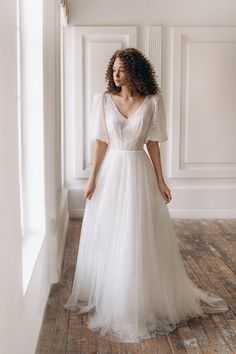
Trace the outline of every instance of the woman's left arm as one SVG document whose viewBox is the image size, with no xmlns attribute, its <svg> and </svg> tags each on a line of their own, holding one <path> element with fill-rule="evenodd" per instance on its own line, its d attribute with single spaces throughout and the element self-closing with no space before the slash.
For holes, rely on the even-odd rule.
<svg viewBox="0 0 236 354">
<path fill-rule="evenodd" d="M 157 179 L 158 185 L 161 193 L 166 202 L 166 204 L 169 203 L 172 198 L 171 193 L 169 189 L 165 183 L 162 171 L 161 158 L 159 146 L 159 143 L 156 141 L 148 141 L 146 145 L 147 145 L 147 149 L 154 167 L 155 172 Z"/>
</svg>

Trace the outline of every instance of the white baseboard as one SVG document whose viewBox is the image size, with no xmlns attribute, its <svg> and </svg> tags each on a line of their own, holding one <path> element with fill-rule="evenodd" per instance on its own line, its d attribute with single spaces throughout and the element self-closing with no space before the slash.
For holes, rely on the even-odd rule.
<svg viewBox="0 0 236 354">
<path fill-rule="evenodd" d="M 232 219 L 236 218 L 236 210 L 173 210 L 169 209 L 169 212 L 172 218 L 194 219 Z M 84 209 L 75 209 L 71 211 L 70 212 L 70 217 L 79 218 L 83 218 Z"/>
<path fill-rule="evenodd" d="M 197 219 L 232 219 L 236 218 L 236 210 L 169 210 L 170 214 L 172 218 Z"/>
<path fill-rule="evenodd" d="M 65 244 L 66 239 L 67 235 L 69 221 L 70 215 L 69 217 L 68 202 L 68 190 L 65 188 L 62 189 L 61 198 L 56 219 L 51 219 L 50 246 L 50 275 L 51 283 L 57 283 L 59 280 L 61 275 L 61 271 L 64 252 Z"/>
<path fill-rule="evenodd" d="M 84 210 L 85 209 L 75 209 L 71 211 L 70 212 L 70 217 L 77 218 L 83 218 Z"/>
</svg>

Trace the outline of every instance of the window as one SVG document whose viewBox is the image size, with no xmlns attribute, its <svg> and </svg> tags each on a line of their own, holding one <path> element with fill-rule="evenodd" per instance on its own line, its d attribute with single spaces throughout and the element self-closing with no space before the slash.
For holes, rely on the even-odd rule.
<svg viewBox="0 0 236 354">
<path fill-rule="evenodd" d="M 44 173 L 44 141 L 43 86 L 43 0 L 17 0 L 17 7 L 18 69 L 18 110 L 19 144 L 19 166 L 21 201 L 22 252 L 23 280 L 23 294 L 26 290 L 41 246 L 45 235 L 45 196 Z"/>
</svg>

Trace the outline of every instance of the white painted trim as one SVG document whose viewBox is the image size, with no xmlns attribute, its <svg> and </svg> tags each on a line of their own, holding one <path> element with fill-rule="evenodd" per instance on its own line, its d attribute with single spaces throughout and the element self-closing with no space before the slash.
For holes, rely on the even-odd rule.
<svg viewBox="0 0 236 354">
<path fill-rule="evenodd" d="M 62 192 L 56 219 L 51 219 L 48 233 L 49 241 L 49 255 L 50 273 L 50 277 L 51 283 L 55 283 L 59 281 L 60 277 L 63 257 L 64 253 L 65 243 L 67 235 L 69 221 L 68 200 L 68 191 L 66 188 L 62 188 Z"/>
<path fill-rule="evenodd" d="M 162 34 L 162 30 L 161 26 L 147 26 L 143 29 L 145 30 L 144 49 L 146 55 L 152 64 L 158 77 L 158 82 L 161 86 L 161 43 L 162 37 L 161 39 Z"/>
<path fill-rule="evenodd" d="M 173 218 L 190 219 L 235 219 L 236 217 L 236 210 L 177 210 L 169 209 L 170 216 Z M 83 218 L 84 209 L 75 209 L 70 212 L 70 217 L 77 218 Z"/>
<path fill-rule="evenodd" d="M 87 67 L 87 63 L 90 55 L 89 46 L 95 43 L 116 43 L 121 45 L 121 47 L 137 47 L 137 30 L 136 26 L 73 26 L 73 48 L 74 52 L 72 53 L 74 60 L 74 75 L 73 79 L 74 107 L 74 159 L 73 174 L 72 178 L 77 179 L 84 178 L 88 178 L 90 173 L 90 168 L 91 142 L 85 137 L 88 137 L 87 131 L 89 124 L 88 116 L 90 111 L 93 87 L 90 87 L 90 67 Z M 103 92 L 103 87 L 101 87 L 100 92 Z"/>
<path fill-rule="evenodd" d="M 169 210 L 170 214 L 172 218 L 195 219 L 235 219 L 236 217 L 236 210 Z"/>
<path fill-rule="evenodd" d="M 183 87 L 185 81 L 183 78 L 183 73 L 187 66 L 187 51 L 185 50 L 188 43 L 199 42 L 213 44 L 211 43 L 226 42 L 224 43 L 232 42 L 236 43 L 236 27 L 216 27 L 184 26 L 171 26 L 172 44 L 172 62 L 171 66 L 172 74 L 172 95 L 171 118 L 172 134 L 171 139 L 170 174 L 169 178 L 227 178 L 236 178 L 236 163 L 228 163 L 224 162 L 220 163 L 188 163 L 184 162 L 185 150 L 185 125 L 187 124 L 187 120 L 184 109 L 185 104 L 184 103 L 188 92 L 187 88 Z"/>
</svg>

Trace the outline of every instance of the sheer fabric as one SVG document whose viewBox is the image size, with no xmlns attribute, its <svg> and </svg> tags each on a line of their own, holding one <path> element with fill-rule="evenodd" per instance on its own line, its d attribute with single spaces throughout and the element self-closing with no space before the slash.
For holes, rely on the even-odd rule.
<svg viewBox="0 0 236 354">
<path fill-rule="evenodd" d="M 95 93 L 93 100 L 92 105 L 89 116 L 90 116 L 90 134 L 91 140 L 94 140 L 98 139 L 103 141 L 107 143 L 109 143 L 109 138 L 106 126 L 106 123 L 104 111 L 104 95 L 99 93 L 97 93 L 96 95 Z"/>
<path fill-rule="evenodd" d="M 136 129 L 135 133 L 139 141 L 135 142 L 136 147 L 133 149 L 142 149 L 144 143 L 147 143 L 149 140 L 162 142 L 168 140 L 166 122 L 166 118 L 164 104 L 162 95 L 158 94 L 153 96 L 147 96 L 141 105 L 131 117 L 127 119 L 118 110 L 109 94 L 97 93 L 94 96 L 89 116 L 90 130 L 90 137 L 92 141 L 98 139 L 110 143 L 109 135 L 111 135 L 111 147 L 117 147 L 125 149 L 125 148 L 130 149 L 131 137 L 133 133 L 134 124 Z"/>
<path fill-rule="evenodd" d="M 149 140 L 152 141 L 156 141 L 163 142 L 168 140 L 166 123 L 166 119 L 164 103 L 162 95 L 155 95 L 154 97 L 153 95 L 154 107 L 154 112 L 152 116 L 148 130 L 146 135 L 145 142 L 146 144 Z"/>
<path fill-rule="evenodd" d="M 206 318 L 209 314 L 223 312 L 229 309 L 225 301 L 220 297 L 196 286 L 186 273 L 178 246 L 175 230 L 166 205 L 158 186 L 154 169 L 149 157 L 142 147 L 147 140 L 164 141 L 167 137 L 163 99 L 159 97 L 147 96 L 144 102 L 132 116 L 126 119 L 117 108 L 109 95 L 98 93 L 94 98 L 90 116 L 93 127 L 91 138 L 109 142 L 107 150 L 96 177 L 96 187 L 91 199 L 86 201 L 80 237 L 80 241 L 75 273 L 71 294 L 63 308 L 74 310 L 78 310 L 78 314 L 88 312 L 88 329 L 99 331 L 101 335 L 111 340 L 125 342 L 138 342 L 143 339 L 151 338 L 158 334 L 165 334 L 175 330 L 181 320 L 200 316 Z"/>
</svg>

